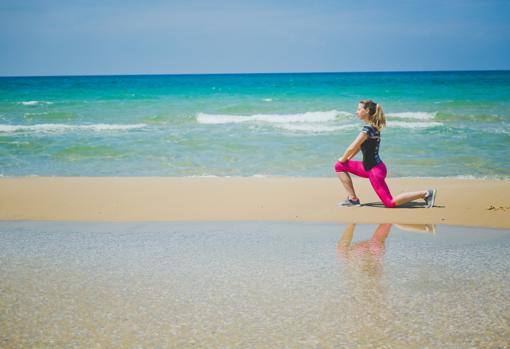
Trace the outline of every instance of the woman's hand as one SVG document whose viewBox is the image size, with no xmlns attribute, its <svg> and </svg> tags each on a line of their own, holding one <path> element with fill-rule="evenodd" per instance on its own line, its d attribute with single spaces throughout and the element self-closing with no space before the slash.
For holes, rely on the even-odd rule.
<svg viewBox="0 0 510 349">
<path fill-rule="evenodd" d="M 348 161 L 348 159 L 343 156 L 338 159 L 338 160 L 340 163 L 344 163 Z"/>
</svg>

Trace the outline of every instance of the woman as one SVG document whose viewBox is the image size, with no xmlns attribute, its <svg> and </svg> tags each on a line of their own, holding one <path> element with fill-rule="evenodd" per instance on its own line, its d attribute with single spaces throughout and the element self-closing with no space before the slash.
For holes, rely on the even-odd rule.
<svg viewBox="0 0 510 349">
<path fill-rule="evenodd" d="M 401 194 L 393 198 L 385 181 L 387 170 L 385 165 L 380 158 L 378 153 L 380 142 L 380 131 L 386 124 L 384 113 L 381 106 L 370 100 L 363 100 L 359 102 L 356 114 L 366 124 L 356 138 L 335 165 L 336 172 L 344 187 L 348 194 L 347 199 L 338 204 L 342 206 L 360 206 L 359 198 L 356 195 L 349 173 L 369 179 L 372 186 L 383 203 L 385 207 L 392 208 L 417 199 L 424 199 L 427 207 L 432 209 L 436 195 L 436 189 L 430 189 L 425 191 L 411 192 Z M 363 161 L 350 160 L 359 152 L 360 148 L 363 154 Z"/>
</svg>

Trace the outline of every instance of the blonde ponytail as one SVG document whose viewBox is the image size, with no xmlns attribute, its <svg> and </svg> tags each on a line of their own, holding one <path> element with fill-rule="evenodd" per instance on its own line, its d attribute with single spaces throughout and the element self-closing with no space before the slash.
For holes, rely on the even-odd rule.
<svg viewBox="0 0 510 349">
<path fill-rule="evenodd" d="M 386 126 L 386 122 L 384 112 L 380 104 L 377 104 L 375 113 L 372 117 L 370 121 L 373 126 L 379 130 Z"/>
<path fill-rule="evenodd" d="M 376 103 L 371 100 L 363 100 L 359 102 L 363 104 L 364 109 L 368 109 L 369 117 L 369 123 L 375 128 L 379 131 L 386 126 L 386 122 L 384 112 L 381 105 Z"/>
</svg>

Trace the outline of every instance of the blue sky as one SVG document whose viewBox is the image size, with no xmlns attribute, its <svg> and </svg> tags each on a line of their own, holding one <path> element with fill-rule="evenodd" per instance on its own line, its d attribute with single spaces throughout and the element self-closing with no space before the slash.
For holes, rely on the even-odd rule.
<svg viewBox="0 0 510 349">
<path fill-rule="evenodd" d="M 267 0 L 251 1 L 154 1 L 14 0 L 0 0 L 0 76 L 47 75 L 162 74 L 293 72 L 447 70 L 483 70 L 510 69 L 510 1 L 481 0 L 415 1 L 341 1 Z"/>
</svg>

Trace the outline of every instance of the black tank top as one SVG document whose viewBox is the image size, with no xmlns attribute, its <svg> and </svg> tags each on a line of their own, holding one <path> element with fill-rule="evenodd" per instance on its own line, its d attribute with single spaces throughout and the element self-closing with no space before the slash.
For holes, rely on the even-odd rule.
<svg viewBox="0 0 510 349">
<path fill-rule="evenodd" d="M 363 156 L 363 168 L 367 171 L 382 162 L 379 156 L 380 132 L 370 125 L 367 125 L 362 128 L 361 132 L 366 133 L 368 137 L 361 145 L 361 149 Z"/>
</svg>

